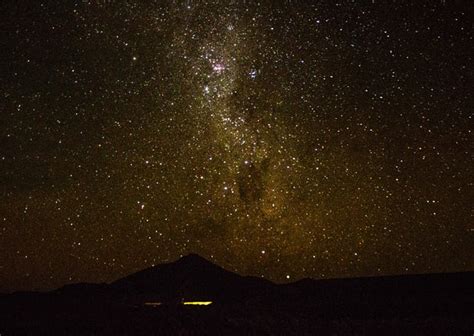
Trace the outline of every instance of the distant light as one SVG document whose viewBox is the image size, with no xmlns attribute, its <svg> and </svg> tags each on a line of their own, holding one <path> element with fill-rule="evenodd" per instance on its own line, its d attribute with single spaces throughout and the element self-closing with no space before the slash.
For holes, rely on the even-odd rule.
<svg viewBox="0 0 474 336">
<path fill-rule="evenodd" d="M 183 305 L 208 305 L 212 304 L 212 301 L 193 301 L 189 302 L 183 302 Z"/>
<path fill-rule="evenodd" d="M 147 306 L 159 306 L 163 304 L 160 302 L 145 302 L 144 305 Z"/>
</svg>

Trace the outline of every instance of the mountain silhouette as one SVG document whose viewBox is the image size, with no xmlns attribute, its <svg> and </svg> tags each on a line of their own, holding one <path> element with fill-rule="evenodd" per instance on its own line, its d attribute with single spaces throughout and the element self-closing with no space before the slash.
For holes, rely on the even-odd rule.
<svg viewBox="0 0 474 336">
<path fill-rule="evenodd" d="M 111 335 L 247 335 L 312 335 L 316 334 L 359 335 L 413 335 L 470 334 L 474 328 L 474 272 L 318 280 L 304 279 L 289 284 L 277 284 L 261 278 L 240 275 L 225 269 L 195 254 L 190 254 L 172 262 L 151 267 L 106 284 L 83 283 L 67 285 L 51 292 L 21 292 L 0 296 L 0 334 Z M 188 301 L 205 301 L 213 304 L 203 307 L 189 307 L 182 304 Z"/>
<path fill-rule="evenodd" d="M 273 288 L 273 283 L 264 279 L 248 276 L 244 277 L 232 272 L 228 271 L 196 254 L 189 254 L 173 262 L 152 267 L 127 276 L 112 283 L 111 288 L 119 292 L 124 292 L 134 295 L 153 297 L 154 299 L 169 302 L 183 300 L 207 300 L 225 302 L 239 300 L 262 295 Z"/>
</svg>

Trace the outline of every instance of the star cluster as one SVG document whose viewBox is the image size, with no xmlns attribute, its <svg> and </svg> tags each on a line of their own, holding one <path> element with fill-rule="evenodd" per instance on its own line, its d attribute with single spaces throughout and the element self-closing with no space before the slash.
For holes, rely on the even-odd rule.
<svg viewBox="0 0 474 336">
<path fill-rule="evenodd" d="M 93 1 L 2 3 L 3 52 L 1 85 L 3 103 L 0 118 L 0 290 L 56 287 L 65 283 L 83 281 L 110 281 L 131 272 L 194 252 L 238 273 L 262 276 L 277 281 L 290 281 L 304 277 L 334 277 L 474 270 L 472 106 L 472 24 L 468 19 L 471 8 L 460 3 L 418 2 L 412 4 L 346 1 L 308 4 L 298 1 L 283 2 L 160 1 L 150 2 Z"/>
</svg>

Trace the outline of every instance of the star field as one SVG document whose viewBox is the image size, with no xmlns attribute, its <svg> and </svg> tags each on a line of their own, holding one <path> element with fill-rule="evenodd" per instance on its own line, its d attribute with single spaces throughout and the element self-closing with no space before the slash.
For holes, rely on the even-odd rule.
<svg viewBox="0 0 474 336">
<path fill-rule="evenodd" d="M 289 1 L 279 4 L 264 2 L 179 1 L 142 3 L 131 1 L 92 1 L 11 3 L 2 4 L 2 109 L 0 123 L 0 290 L 43 289 L 80 281 L 109 281 L 137 270 L 195 252 L 231 270 L 282 282 L 307 277 L 315 278 L 474 270 L 472 94 L 472 8 L 460 2 L 417 2 L 413 4 L 343 1 L 329 4 Z"/>
</svg>

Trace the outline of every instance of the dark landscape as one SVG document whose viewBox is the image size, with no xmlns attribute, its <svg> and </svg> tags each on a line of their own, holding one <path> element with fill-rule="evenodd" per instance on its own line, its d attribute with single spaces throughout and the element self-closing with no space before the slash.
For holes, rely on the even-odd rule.
<svg viewBox="0 0 474 336">
<path fill-rule="evenodd" d="M 254 277 L 244 277 L 228 271 L 195 254 L 190 254 L 172 263 L 159 265 L 133 274 L 108 284 L 74 284 L 49 292 L 20 292 L 0 297 L 0 334 L 5 335 L 249 335 L 471 335 L 474 328 L 474 272 L 422 275 L 320 280 L 304 279 L 293 283 L 278 285 L 266 280 Z M 213 302 L 208 305 L 184 305 L 188 302 Z"/>
</svg>

